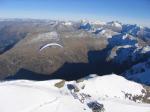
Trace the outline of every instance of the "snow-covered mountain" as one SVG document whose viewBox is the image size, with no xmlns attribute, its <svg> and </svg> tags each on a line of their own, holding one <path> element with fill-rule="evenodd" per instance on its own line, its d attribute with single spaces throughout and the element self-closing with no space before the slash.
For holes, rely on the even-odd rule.
<svg viewBox="0 0 150 112">
<path fill-rule="evenodd" d="M 112 62 L 118 64 L 124 68 L 124 67 L 129 69 L 122 75 L 126 77 L 126 78 L 143 84 L 150 85 L 149 59 L 150 55 L 150 48 L 149 44 L 150 38 L 150 28 L 138 25 L 127 24 L 123 24 L 117 21 L 114 21 L 103 24 L 95 25 L 91 23 L 93 22 L 87 22 L 87 21 L 83 23 L 85 24 L 81 24 L 81 26 L 83 25 L 85 26 L 80 28 L 83 29 L 86 31 L 90 32 L 99 36 L 99 37 L 103 37 L 107 38 L 108 42 L 106 60 L 110 62 Z M 130 66 L 131 68 L 131 69 L 129 68 Z"/>
<path fill-rule="evenodd" d="M 99 30 L 100 29 L 107 30 L 109 29 L 115 32 L 121 33 L 124 34 L 129 34 L 135 37 L 138 37 L 144 40 L 145 41 L 149 41 L 150 39 L 150 28 L 146 27 L 145 27 L 138 25 L 134 24 L 136 25 L 128 24 L 123 24 L 117 21 L 107 22 L 108 23 L 99 22 L 96 24 L 93 23 L 95 22 L 86 21 L 82 21 L 81 24 L 80 29 L 83 29 L 88 31 L 92 30 L 91 31 L 95 30 L 97 33 Z"/>
<path fill-rule="evenodd" d="M 149 28 L 136 25 L 133 25 L 128 24 L 121 26 L 123 27 L 122 32 L 124 32 L 130 34 L 134 36 L 139 37 L 145 40 L 149 40 L 150 38 L 150 29 Z"/>
<path fill-rule="evenodd" d="M 86 22 L 81 23 L 81 26 L 85 26 L 80 28 L 88 32 L 92 33 L 96 35 L 100 38 L 102 37 L 107 38 L 108 42 L 107 48 L 107 55 L 106 57 L 107 61 L 111 62 L 125 66 L 131 66 L 144 60 L 145 60 L 150 57 L 150 53 L 149 38 L 150 29 L 149 28 L 136 25 L 127 24 L 123 24 L 117 21 L 114 21 L 103 24 L 95 25 L 90 22 L 84 21 Z"/>
<path fill-rule="evenodd" d="M 69 112 L 67 111 L 76 112 L 120 112 L 120 108 L 122 112 L 134 112 L 132 111 L 141 112 L 148 112 L 150 109 L 150 104 L 143 104 L 143 102 L 150 102 L 150 97 L 146 96 L 150 90 L 141 85 L 127 80 L 120 76 L 113 74 L 110 75 L 102 76 L 91 75 L 76 81 L 55 80 L 41 81 L 35 81 L 21 80 L 1 82 L 0 85 L 0 94 L 1 92 L 0 99 L 1 101 L 0 106 L 0 111 L 3 112 L 49 112 L 47 111 L 56 112 Z"/>
<path fill-rule="evenodd" d="M 122 24 L 116 21 L 111 21 L 113 22 L 109 22 L 104 26 L 107 28 L 112 30 L 116 32 L 121 32 L 122 30 Z"/>
<path fill-rule="evenodd" d="M 150 76 L 150 60 L 146 61 L 141 63 L 139 63 L 135 65 L 124 73 L 123 74 L 126 78 L 137 82 L 145 84 L 150 85 L 150 78 L 149 80 Z"/>
<path fill-rule="evenodd" d="M 148 45 L 143 46 L 139 44 L 138 39 L 137 39 L 134 37 L 130 35 L 126 34 L 127 35 L 116 35 L 113 37 L 108 39 L 109 43 L 110 48 L 111 46 L 110 52 L 107 58 L 109 59 L 107 60 L 111 60 L 115 62 L 116 63 L 122 64 L 129 63 L 129 64 L 131 63 L 135 63 L 141 60 L 147 60 L 145 59 L 149 58 L 150 54 L 150 46 Z"/>
</svg>

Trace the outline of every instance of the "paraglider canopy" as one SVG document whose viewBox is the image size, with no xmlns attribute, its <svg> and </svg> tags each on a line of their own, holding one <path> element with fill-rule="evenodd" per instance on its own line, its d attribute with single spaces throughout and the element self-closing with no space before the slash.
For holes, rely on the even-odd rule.
<svg viewBox="0 0 150 112">
<path fill-rule="evenodd" d="M 62 48 L 63 48 L 63 46 L 57 43 L 51 43 L 47 44 L 41 47 L 40 50 L 41 51 L 46 48 L 49 47 L 56 46 Z"/>
</svg>

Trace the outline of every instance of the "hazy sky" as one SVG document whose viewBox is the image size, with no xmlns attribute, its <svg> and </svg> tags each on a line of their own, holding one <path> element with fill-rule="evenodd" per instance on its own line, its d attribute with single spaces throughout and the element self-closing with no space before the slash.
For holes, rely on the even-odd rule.
<svg viewBox="0 0 150 112">
<path fill-rule="evenodd" d="M 0 17 L 3 18 L 27 18 L 48 19 L 59 19 L 74 20 L 87 19 L 96 20 L 109 21 L 116 20 L 120 21 L 124 23 L 135 23 L 143 25 L 150 26 L 150 0 L 0 0 Z"/>
</svg>

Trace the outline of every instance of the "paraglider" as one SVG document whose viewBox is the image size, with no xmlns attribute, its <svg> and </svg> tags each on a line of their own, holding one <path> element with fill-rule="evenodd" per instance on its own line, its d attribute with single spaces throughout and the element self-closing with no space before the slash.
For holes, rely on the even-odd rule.
<svg viewBox="0 0 150 112">
<path fill-rule="evenodd" d="M 57 43 L 50 43 L 48 44 L 47 44 L 40 48 L 40 52 L 41 51 L 46 48 L 49 47 L 53 46 L 57 46 L 61 48 L 63 48 L 63 46 Z"/>
</svg>

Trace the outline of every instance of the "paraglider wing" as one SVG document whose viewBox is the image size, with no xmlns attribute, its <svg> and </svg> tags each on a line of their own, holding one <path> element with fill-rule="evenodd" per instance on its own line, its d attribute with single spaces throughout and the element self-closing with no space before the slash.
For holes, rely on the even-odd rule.
<svg viewBox="0 0 150 112">
<path fill-rule="evenodd" d="M 50 43 L 48 44 L 47 44 L 40 48 L 40 52 L 41 51 L 46 48 L 52 46 L 57 46 L 61 48 L 63 48 L 63 46 L 59 44 L 55 43 Z"/>
</svg>

